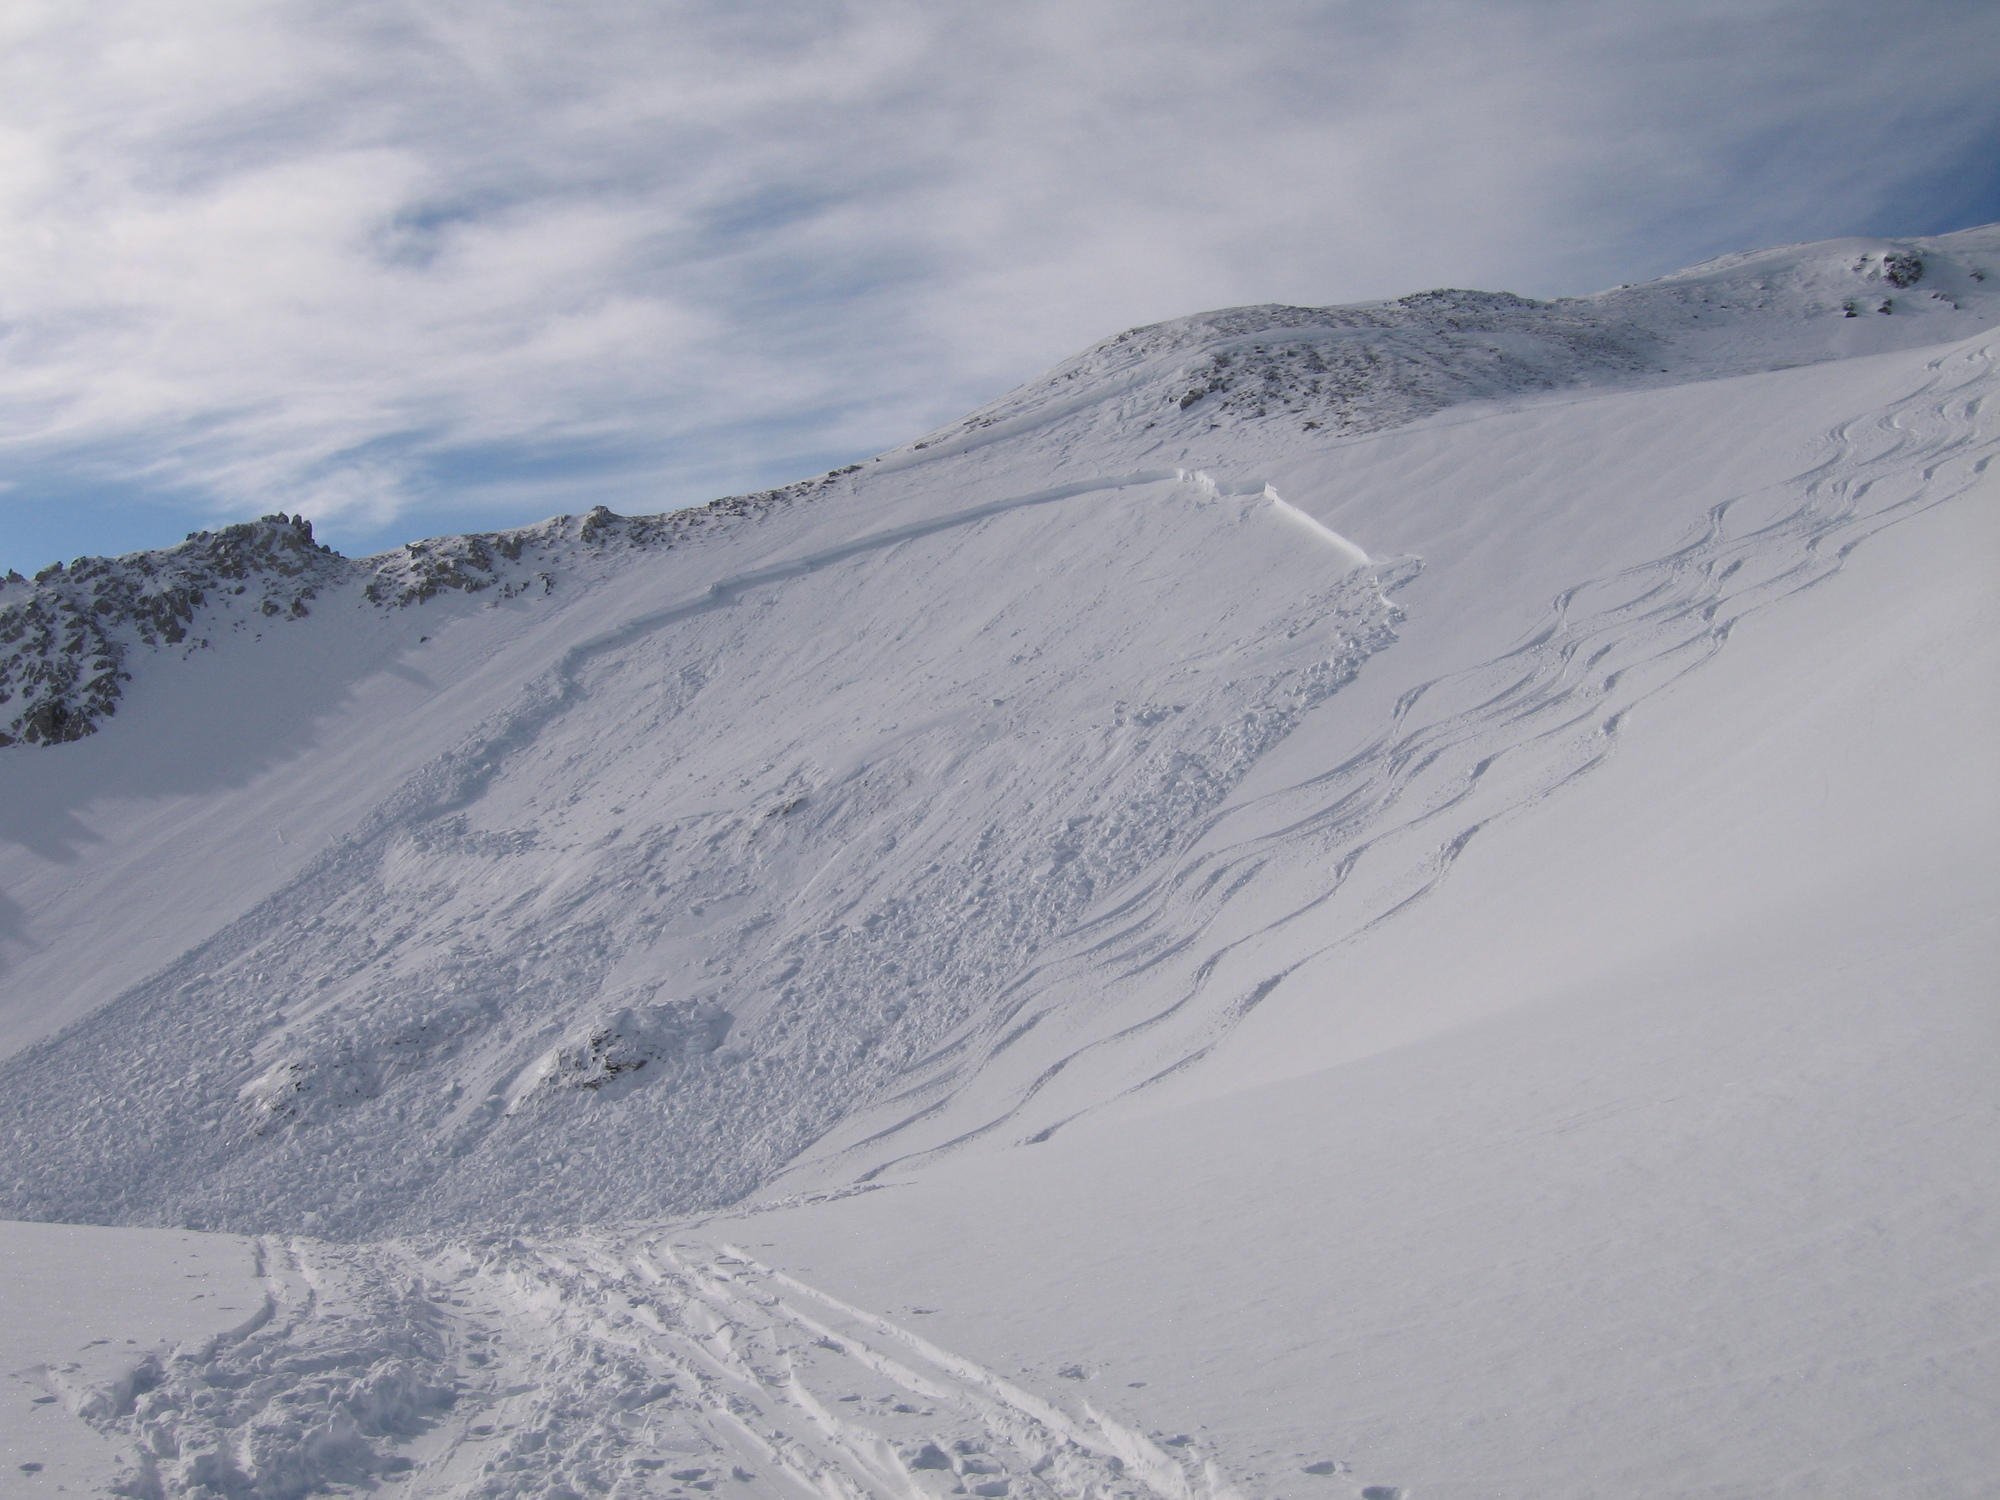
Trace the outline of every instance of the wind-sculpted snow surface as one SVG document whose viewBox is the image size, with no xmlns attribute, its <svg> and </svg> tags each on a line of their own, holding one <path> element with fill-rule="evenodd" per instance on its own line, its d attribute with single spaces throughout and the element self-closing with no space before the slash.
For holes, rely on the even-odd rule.
<svg viewBox="0 0 2000 1500">
<path fill-rule="evenodd" d="M 274 897 L 87 1024 L 8 1063 L 5 1110 L 24 1142 L 13 1187 L 17 1213 L 369 1233 L 388 1226 L 669 1212 L 737 1198 L 983 1013 L 1023 964 L 1097 900 L 1178 848 L 1258 758 L 1394 638 L 1382 577 L 1337 535 L 1298 523 L 1263 489 L 1232 496 L 1202 476 L 1138 476 L 984 505 L 736 575 L 575 646 L 558 666 Z M 1028 578 L 991 568 L 997 554 L 1036 560 Z"/>
<path fill-rule="evenodd" d="M 1474 837 L 1603 764 L 1632 710 L 1719 652 L 1740 620 L 1828 580 L 1872 534 L 1986 485 L 2000 439 L 1980 418 L 1995 385 L 1996 345 L 1979 342 L 1933 361 L 1917 389 L 1884 410 L 1830 431 L 1825 456 L 1790 480 L 1713 505 L 1696 535 L 1657 558 L 1564 588 L 1530 637 L 1489 660 L 1407 687 L 1380 731 L 1360 752 L 1297 783 L 1216 812 L 1189 847 L 1047 949 L 973 1024 L 908 1077 L 906 1089 L 821 1142 L 800 1170 L 847 1179 L 996 1134 L 1008 1143 L 1045 1139 L 1074 1115 L 1188 1067 L 1297 967 L 1385 921 L 1435 888 Z"/>
</svg>

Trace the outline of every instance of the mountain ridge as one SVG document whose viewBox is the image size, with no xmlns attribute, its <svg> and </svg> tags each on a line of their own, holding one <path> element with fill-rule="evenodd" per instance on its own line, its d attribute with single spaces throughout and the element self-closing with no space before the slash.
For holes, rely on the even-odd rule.
<svg viewBox="0 0 2000 1500">
<path fill-rule="evenodd" d="M 1709 378 L 1848 354 L 1827 326 L 1896 312 L 1896 294 L 1915 291 L 1893 329 L 1871 329 L 1864 345 L 1877 350 L 1932 341 L 2000 316 L 2000 291 L 1987 288 L 1988 262 L 2000 278 L 2000 226 L 1981 226 L 1943 236 L 1903 240 L 1847 239 L 1728 254 L 1652 281 L 1583 297 L 1536 300 L 1511 293 L 1440 289 L 1375 302 L 1311 308 L 1269 303 L 1203 313 L 1128 330 L 1098 344 L 960 420 L 877 458 L 784 486 L 652 516 L 617 516 L 604 506 L 522 527 L 430 538 L 318 573 L 288 597 L 257 600 L 259 614 L 300 619 L 320 586 L 343 577 L 362 577 L 368 602 L 402 607 L 445 590 L 554 586 L 546 570 L 525 581 L 517 567 L 525 548 L 544 553 L 568 539 L 587 546 L 611 536 L 637 548 L 678 546 L 713 525 L 825 494 L 844 478 L 916 458 L 968 451 L 1012 432 L 1114 402 L 1117 425 L 1143 433 L 1160 426 L 1162 413 L 1139 420 L 1148 401 L 1170 409 L 1185 445 L 1191 431 L 1299 419 L 1299 435 L 1350 436 L 1385 430 L 1467 402 L 1570 388 Z M 75 562 L 0 581 L 0 746 L 79 739 L 116 708 L 133 650 L 177 644 L 211 597 L 228 612 L 233 600 L 218 586 L 262 572 L 290 577 L 279 560 L 313 544 L 310 523 L 278 515 L 192 535 L 177 547 Z M 1719 312 L 1741 325 L 1747 312 L 1780 331 L 1776 346 L 1720 357 L 1699 348 L 1699 321 Z M 1193 350 L 1201 355 L 1163 371 L 1161 359 Z M 1142 450 L 1156 459 L 1169 444 L 1161 439 Z"/>
</svg>

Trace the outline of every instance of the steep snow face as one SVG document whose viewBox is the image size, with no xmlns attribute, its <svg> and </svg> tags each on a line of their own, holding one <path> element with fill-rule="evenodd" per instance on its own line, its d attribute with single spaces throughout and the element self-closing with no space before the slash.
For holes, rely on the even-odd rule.
<svg viewBox="0 0 2000 1500">
<path fill-rule="evenodd" d="M 1092 903 L 1180 846 L 1256 760 L 1394 638 L 1385 574 L 1261 490 L 1235 496 L 1195 477 L 1144 475 L 984 504 L 812 550 L 785 547 L 783 518 L 765 523 L 763 565 L 710 573 L 711 550 L 670 554 L 645 573 L 645 608 L 582 611 L 555 663 L 263 904 L 54 1045 L 17 1058 L 10 1108 L 52 1126 L 15 1189 L 46 1213 L 91 1182 L 89 1217 L 130 1213 L 136 1197 L 181 1220 L 373 1229 L 385 1224 L 653 1212 L 737 1197 L 991 1008 L 994 994 Z M 60 1077 L 75 1046 L 122 1087 L 87 1104 Z M 144 738 L 136 713 L 94 738 L 91 749 Z M 541 1179 L 532 1204 L 518 1200 L 524 1168 Z"/>
<path fill-rule="evenodd" d="M 1463 1022 L 1463 994 L 1408 994 L 1379 972 L 1365 985 L 1345 973 L 1348 950 L 1436 893 L 1468 850 L 1552 795 L 1597 774 L 1660 697 L 1719 658 L 1740 626 L 1826 585 L 1875 534 L 1942 506 L 1975 506 L 1990 495 L 2000 433 L 1991 414 L 1995 344 L 1980 338 L 1946 352 L 1792 371 L 1486 416 L 1446 430 L 1403 429 L 1342 450 L 1338 467 L 1301 460 L 1274 472 L 1339 527 L 1423 555 L 1424 567 L 1396 595 L 1408 612 L 1396 646 L 1271 753 L 1189 844 L 1049 945 L 955 1049 L 910 1069 L 902 1093 L 841 1123 L 793 1166 L 788 1186 L 824 1188 L 967 1147 L 1045 1141 L 1074 1118 L 1180 1078 L 1275 995 L 1330 984 L 1352 1025 L 1335 1029 L 1337 1056 Z M 1544 978 L 1562 948 L 1535 959 Z M 1368 1000 L 1396 992 L 1393 1010 Z"/>
<path fill-rule="evenodd" d="M 728 1202 L 766 1186 L 831 1187 L 967 1146 L 1044 1138 L 1084 1112 L 1186 1072 L 1290 980 L 1436 890 L 1474 840 L 1605 764 L 1638 705 L 1724 649 L 1735 623 L 1831 576 L 1875 530 L 1974 492 L 1992 452 L 1987 342 L 1900 354 L 1991 325 L 2000 236 L 1988 229 L 1928 242 L 1842 242 L 1732 259 L 1642 287 L 1550 305 L 1495 294 L 1431 293 L 1365 309 L 1249 309 L 1135 331 L 926 443 L 807 485 L 663 519 L 593 515 L 351 563 L 311 554 L 315 594 L 302 618 L 220 590 L 179 616 L 182 642 L 118 638 L 130 684 L 85 739 L 2 751 L 8 1036 L 0 1124 L 20 1146 L 0 1192 L 15 1215 L 365 1234 L 389 1228 L 658 1214 Z M 46 576 L 9 618 L 91 615 L 156 574 L 206 556 L 197 550 Z M 97 680 L 42 666 L 112 658 L 54 628 L 10 657 L 49 700 Z M 300 528 L 278 520 L 244 540 L 276 547 Z"/>
</svg>

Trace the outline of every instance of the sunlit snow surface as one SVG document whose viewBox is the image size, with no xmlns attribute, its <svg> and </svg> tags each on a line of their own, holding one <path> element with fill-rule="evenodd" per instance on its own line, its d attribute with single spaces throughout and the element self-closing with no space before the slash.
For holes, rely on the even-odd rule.
<svg viewBox="0 0 2000 1500">
<path fill-rule="evenodd" d="M 120 1376 L 65 1374 L 62 1352 L 3 1361 L 126 1452 L 126 1493 L 272 1495 L 384 1483 L 410 1495 L 1559 1496 L 1985 1495 L 2000 1468 L 1992 1214 L 1994 610 L 1998 231 L 1925 242 L 1843 242 L 1731 258 L 1644 286 L 1553 305 L 1453 292 L 1361 309 L 1242 309 L 1134 331 L 942 432 L 853 471 L 670 525 L 597 516 L 361 565 L 331 563 L 299 618 L 205 602 L 180 642 L 125 644 L 123 696 L 84 739 L 0 750 L 3 1209 L 16 1217 L 252 1234 L 268 1313 Z"/>
</svg>

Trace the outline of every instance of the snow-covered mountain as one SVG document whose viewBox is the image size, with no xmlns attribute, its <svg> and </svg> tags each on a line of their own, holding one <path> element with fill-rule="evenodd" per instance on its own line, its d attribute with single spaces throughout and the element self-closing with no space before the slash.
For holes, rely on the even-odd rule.
<svg viewBox="0 0 2000 1500">
<path fill-rule="evenodd" d="M 1994 401 L 2000 226 L 1920 241 L 1834 241 L 1742 255 L 1584 299 L 1441 290 L 1356 308 L 1236 308 L 1124 333 L 924 440 L 811 482 L 659 517 L 582 516 L 348 561 L 285 515 L 0 586 L 0 1212 L 17 1219 L 199 1230 L 265 1310 L 178 1360 L 47 1380 L 131 1456 L 123 1493 L 273 1495 L 398 1478 L 406 1493 L 1411 1496 L 1980 1494 L 2000 1456 L 1967 1401 L 1993 1374 L 1991 1010 Z"/>
</svg>

